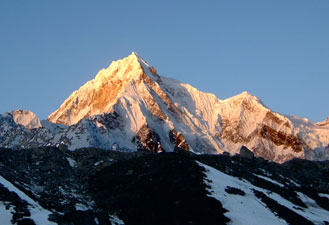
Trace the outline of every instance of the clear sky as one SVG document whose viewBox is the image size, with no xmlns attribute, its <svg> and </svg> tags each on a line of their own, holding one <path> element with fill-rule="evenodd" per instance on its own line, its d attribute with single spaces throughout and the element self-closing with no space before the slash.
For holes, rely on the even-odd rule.
<svg viewBox="0 0 329 225">
<path fill-rule="evenodd" d="M 171 77 L 190 84 L 203 91 L 214 93 L 222 100 L 245 91 L 257 96 L 269 107 L 275 111 L 285 114 L 292 114 L 318 121 L 325 120 L 329 113 L 329 0 L 216 0 L 210 1 L 178 0 L 156 1 L 68 0 L 47 1 L 43 0 L 0 0 L 0 113 L 20 108 L 32 110 L 39 118 L 44 119 L 62 103 L 71 93 L 96 75 L 99 70 L 108 66 L 110 62 L 124 57 L 135 51 L 150 64 L 154 66 L 160 75 Z"/>
</svg>

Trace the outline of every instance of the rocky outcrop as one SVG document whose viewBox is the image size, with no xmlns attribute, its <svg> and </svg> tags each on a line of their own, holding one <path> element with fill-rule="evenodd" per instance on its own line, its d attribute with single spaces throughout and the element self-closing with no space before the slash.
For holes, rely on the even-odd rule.
<svg viewBox="0 0 329 225">
<path fill-rule="evenodd" d="M 254 158 L 254 153 L 247 148 L 248 147 L 242 146 L 240 150 L 240 156 L 244 158 L 250 159 Z"/>
<path fill-rule="evenodd" d="M 105 127 L 111 130 L 118 129 L 123 129 L 123 126 L 124 122 L 120 115 L 115 111 L 109 113 L 103 114 L 96 116 L 91 117 L 91 121 L 95 123 L 96 124 L 100 124 Z"/>
<path fill-rule="evenodd" d="M 290 135 L 283 132 L 277 131 L 270 127 L 266 125 L 264 125 L 259 131 L 259 135 L 264 138 L 267 139 L 271 140 L 274 144 L 278 146 L 282 146 L 286 148 L 290 147 L 293 151 L 297 153 L 302 152 L 305 147 L 307 147 L 305 143 L 299 138 L 295 136 Z"/>
<path fill-rule="evenodd" d="M 163 152 L 164 150 L 161 145 L 160 139 L 158 134 L 151 129 L 149 128 L 147 124 L 141 127 L 141 129 L 137 132 L 136 137 L 133 141 L 138 143 L 137 144 L 138 151 L 142 151 L 159 152 Z"/>
<path fill-rule="evenodd" d="M 178 133 L 175 129 L 171 129 L 173 130 L 170 130 L 169 135 L 169 139 L 171 143 L 175 145 L 175 147 L 180 148 L 180 149 L 188 151 L 189 149 L 189 147 L 183 135 L 184 134 Z"/>
</svg>

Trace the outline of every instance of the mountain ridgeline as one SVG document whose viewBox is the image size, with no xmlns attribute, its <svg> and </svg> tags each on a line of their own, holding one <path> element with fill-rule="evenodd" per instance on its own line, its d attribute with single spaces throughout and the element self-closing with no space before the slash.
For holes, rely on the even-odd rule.
<svg viewBox="0 0 329 225">
<path fill-rule="evenodd" d="M 191 86 L 170 78 L 160 76 L 157 71 L 134 52 L 129 56 L 120 60 L 112 62 L 108 68 L 100 70 L 94 79 L 88 82 L 70 95 L 58 109 L 49 116 L 47 120 L 39 121 L 32 112 L 19 110 L 0 115 L 0 147 L 7 148 L 27 148 L 45 146 L 59 146 L 72 150 L 87 147 L 94 147 L 103 149 L 130 152 L 139 151 L 168 152 L 178 149 L 197 153 L 216 154 L 226 152 L 234 155 L 240 151 L 241 146 L 245 146 L 253 152 L 255 156 L 280 163 L 296 158 L 319 160 L 329 159 L 329 120 L 320 123 L 316 123 L 294 116 L 285 116 L 272 111 L 263 104 L 260 99 L 246 92 L 224 100 L 219 99 L 215 95 L 202 92 Z"/>
</svg>

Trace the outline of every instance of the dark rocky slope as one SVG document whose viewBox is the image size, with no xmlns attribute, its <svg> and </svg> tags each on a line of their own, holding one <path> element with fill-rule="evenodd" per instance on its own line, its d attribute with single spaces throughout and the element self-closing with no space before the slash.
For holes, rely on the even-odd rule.
<svg viewBox="0 0 329 225">
<path fill-rule="evenodd" d="M 179 149 L 174 153 L 152 153 L 148 152 L 126 153 L 100 150 L 96 149 L 80 149 L 73 152 L 58 148 L 45 147 L 41 148 L 18 150 L 0 149 L 0 175 L 52 213 L 48 219 L 58 224 L 145 224 L 226 224 L 231 219 L 224 213 L 228 211 L 221 202 L 210 196 L 209 185 L 204 182 L 207 178 L 205 169 L 198 162 L 208 165 L 224 173 L 248 182 L 256 188 L 262 188 L 268 192 L 254 191 L 254 196 L 278 217 L 291 224 L 313 224 L 313 222 L 266 195 L 266 193 L 276 193 L 304 212 L 309 210 L 308 204 L 299 197 L 298 192 L 304 194 L 315 201 L 317 207 L 327 211 L 329 219 L 329 199 L 322 194 L 329 194 L 329 162 L 316 162 L 301 160 L 293 160 L 283 164 L 278 164 L 244 154 L 235 156 L 223 155 L 195 155 Z M 5 203 L 12 212 L 12 221 L 18 224 L 35 224 L 29 214 L 28 203 L 0 184 L 0 202 Z M 245 195 L 244 190 L 228 186 L 225 190 L 227 194 Z M 276 181 L 283 185 L 278 185 L 261 177 Z M 322 219 L 323 224 L 327 223 Z"/>
</svg>

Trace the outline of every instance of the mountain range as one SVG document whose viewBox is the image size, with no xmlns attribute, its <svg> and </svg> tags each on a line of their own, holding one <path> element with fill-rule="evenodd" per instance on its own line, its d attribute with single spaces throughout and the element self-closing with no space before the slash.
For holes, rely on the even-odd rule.
<svg viewBox="0 0 329 225">
<path fill-rule="evenodd" d="M 46 225 L 50 224 L 67 225 L 204 225 L 224 224 L 243 225 L 267 224 L 271 225 L 282 224 L 300 225 L 329 224 L 329 126 L 329 120 L 317 123 L 295 116 L 286 116 L 273 111 L 264 105 L 260 99 L 247 92 L 222 100 L 211 94 L 202 92 L 187 84 L 159 75 L 155 68 L 133 52 L 130 56 L 111 63 L 109 67 L 100 71 L 93 80 L 89 81 L 69 96 L 58 109 L 45 120 L 38 119 L 35 114 L 27 110 L 16 110 L 0 115 L 0 225 Z"/>
<path fill-rule="evenodd" d="M 131 152 L 140 150 L 153 152 L 172 151 L 177 148 L 196 153 L 209 154 L 216 154 L 226 152 L 237 154 L 242 146 L 246 146 L 258 157 L 281 163 L 294 158 L 300 158 L 314 160 L 322 160 L 329 159 L 329 118 L 323 122 L 317 123 L 295 116 L 286 116 L 273 111 L 264 105 L 260 99 L 246 92 L 224 100 L 219 99 L 213 94 L 202 92 L 188 84 L 183 83 L 174 79 L 160 76 L 156 70 L 134 52 L 126 58 L 112 62 L 108 68 L 100 70 L 94 79 L 89 81 L 71 94 L 56 111 L 51 114 L 47 120 L 40 121 L 32 112 L 21 110 L 5 113 L 0 116 L 0 146 L 7 148 L 27 148 L 39 146 L 60 146 L 73 150 L 85 147 L 93 147 Z"/>
</svg>

